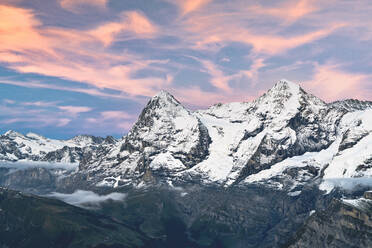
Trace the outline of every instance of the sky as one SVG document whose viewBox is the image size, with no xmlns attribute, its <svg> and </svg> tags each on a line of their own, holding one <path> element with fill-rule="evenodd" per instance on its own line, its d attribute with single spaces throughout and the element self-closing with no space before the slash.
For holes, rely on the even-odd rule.
<svg viewBox="0 0 372 248">
<path fill-rule="evenodd" d="M 348 98 L 372 101 L 372 6 L 368 0 L 283 0 L 260 1 L 240 0 L 7 0 L 0 0 L 0 134 L 10 129 L 24 133 L 33 132 L 52 138 L 67 139 L 79 134 L 88 134 L 100 136 L 112 135 L 118 138 L 128 132 L 148 100 L 160 90 L 166 90 L 172 94 L 185 106 L 191 109 L 202 109 L 219 102 L 250 101 L 262 94 L 276 82 L 285 79 L 298 83 L 307 91 L 328 102 Z"/>
</svg>

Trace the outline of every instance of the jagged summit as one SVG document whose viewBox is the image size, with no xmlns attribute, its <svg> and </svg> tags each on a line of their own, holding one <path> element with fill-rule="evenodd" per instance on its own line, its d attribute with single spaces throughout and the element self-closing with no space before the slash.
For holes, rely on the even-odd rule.
<svg viewBox="0 0 372 248">
<path fill-rule="evenodd" d="M 25 136 L 29 138 L 36 139 L 47 139 L 43 136 L 32 132 L 30 132 L 25 135 Z"/>
<path fill-rule="evenodd" d="M 331 107 L 342 109 L 343 109 L 346 111 L 359 111 L 363 110 L 370 109 L 372 108 L 372 101 L 363 101 L 355 99 L 347 99 L 345 100 L 341 100 L 329 103 L 328 105 Z"/>
<path fill-rule="evenodd" d="M 173 95 L 168 92 L 169 91 L 164 90 L 160 90 L 158 93 L 153 96 L 153 98 L 164 98 L 162 99 L 170 98 L 174 98 Z"/>
<path fill-rule="evenodd" d="M 269 116 L 281 114 L 285 112 L 292 114 L 298 113 L 298 110 L 306 108 L 311 110 L 311 112 L 317 112 L 321 109 L 326 108 L 326 103 L 317 97 L 312 95 L 308 93 L 300 87 L 300 85 L 284 79 L 282 79 L 276 83 L 273 87 L 253 102 L 254 107 L 255 105 L 256 112 L 265 113 L 269 114 Z"/>
<path fill-rule="evenodd" d="M 9 130 L 3 134 L 4 136 L 13 137 L 19 136 L 23 136 L 24 135 L 20 133 L 13 130 Z"/>
<path fill-rule="evenodd" d="M 270 90 L 279 90 L 277 91 L 288 90 L 294 92 L 295 92 L 299 91 L 300 87 L 299 84 L 297 84 L 291 81 L 285 79 L 281 79 L 276 83 L 275 84 Z"/>
<path fill-rule="evenodd" d="M 162 90 L 159 92 L 151 98 L 148 104 L 149 105 L 153 105 L 154 102 L 161 106 L 177 105 L 181 105 L 181 104 L 173 95 L 168 92 L 164 90 Z"/>
<path fill-rule="evenodd" d="M 262 102 L 262 99 L 270 98 L 272 101 L 276 101 L 281 98 L 286 99 L 288 99 L 292 97 L 299 99 L 302 95 L 307 95 L 308 93 L 303 90 L 300 86 L 300 85 L 290 81 L 283 79 L 276 83 L 260 97 L 254 101 Z"/>
</svg>

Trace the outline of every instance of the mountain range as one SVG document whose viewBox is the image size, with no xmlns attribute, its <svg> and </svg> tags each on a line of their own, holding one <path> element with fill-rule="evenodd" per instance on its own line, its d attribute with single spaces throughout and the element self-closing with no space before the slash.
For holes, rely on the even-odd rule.
<svg viewBox="0 0 372 248">
<path fill-rule="evenodd" d="M 217 184 L 223 187 L 234 185 L 262 184 L 295 193 L 300 191 L 302 186 L 312 181 L 319 181 L 321 189 L 332 190 L 332 179 L 349 179 L 372 176 L 372 129 L 372 103 L 355 100 L 340 101 L 327 104 L 318 98 L 306 92 L 296 84 L 282 79 L 263 95 L 254 101 L 223 104 L 217 104 L 205 110 L 192 111 L 187 109 L 170 94 L 164 91 L 160 92 L 151 99 L 128 134 L 117 140 L 112 137 L 103 138 L 84 135 L 77 136 L 69 140 L 53 140 L 31 133 L 25 135 L 12 131 L 8 131 L 0 137 L 0 161 L 7 161 L 6 166 L 11 167 L 13 163 L 53 163 L 54 168 L 62 169 L 73 168 L 74 163 L 77 169 L 69 173 L 70 178 L 88 174 L 91 175 L 87 182 L 91 186 L 116 187 L 120 185 L 145 183 L 149 181 L 160 181 L 172 183 L 197 182 L 203 184 Z"/>
<path fill-rule="evenodd" d="M 372 187 L 372 101 L 346 100 L 328 103 L 306 92 L 299 85 L 282 79 L 255 101 L 217 104 L 203 110 L 188 110 L 168 92 L 162 91 L 150 99 L 128 134 L 118 139 L 109 136 L 105 138 L 83 135 L 77 136 L 69 140 L 52 140 L 33 133 L 24 135 L 14 131 L 9 131 L 0 136 L 0 185 L 11 188 L 37 194 L 45 194 L 55 191 L 69 193 L 82 189 L 103 193 L 116 191 L 123 192 L 159 211 L 160 217 L 164 214 L 181 225 L 191 247 L 278 247 L 286 244 L 291 247 L 311 247 L 312 243 L 307 241 L 311 232 L 309 226 L 313 228 L 321 211 L 329 211 L 336 217 L 340 208 L 334 206 L 340 203 L 343 197 L 355 198 Z M 167 234 L 168 223 L 148 212 L 150 222 L 132 223 L 151 239 L 157 236 L 149 226 L 162 226 L 160 233 Z M 156 206 L 146 200 L 155 190 L 160 195 Z M 304 234 L 297 233 L 294 239 L 289 238 L 304 224 Z M 369 242 L 371 232 L 367 231 L 365 242 Z M 308 220 L 312 210 L 318 213 Z M 365 229 L 372 228 L 371 222 L 367 222 Z M 165 205 L 169 207 L 169 212 L 163 213 Z M 119 211 L 114 218 L 123 218 Z M 347 245 L 333 246 L 328 247 L 348 247 Z M 366 214 L 371 221 L 369 209 Z M 327 228 L 324 233 L 330 232 L 331 228 Z M 330 218 L 329 223 L 338 217 Z M 230 202 L 226 206 L 221 202 Z"/>
</svg>

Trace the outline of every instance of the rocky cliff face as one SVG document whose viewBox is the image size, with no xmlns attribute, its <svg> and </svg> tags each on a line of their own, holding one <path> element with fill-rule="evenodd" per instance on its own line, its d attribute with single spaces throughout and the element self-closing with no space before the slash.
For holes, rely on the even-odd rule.
<svg viewBox="0 0 372 248">
<path fill-rule="evenodd" d="M 334 200 L 326 210 L 314 213 L 307 221 L 305 225 L 298 231 L 296 235 L 287 247 L 295 248 L 320 247 L 371 247 L 372 243 L 372 200 L 364 198 L 357 199 Z"/>
</svg>

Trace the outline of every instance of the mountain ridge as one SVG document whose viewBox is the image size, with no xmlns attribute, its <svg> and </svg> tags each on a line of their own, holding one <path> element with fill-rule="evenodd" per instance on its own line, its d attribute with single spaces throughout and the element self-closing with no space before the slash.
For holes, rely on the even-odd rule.
<svg viewBox="0 0 372 248">
<path fill-rule="evenodd" d="M 68 176 L 75 178 L 79 178 L 89 174 L 88 184 L 97 186 L 112 187 L 129 184 L 140 185 L 149 182 L 178 182 L 197 181 L 203 184 L 216 184 L 228 187 L 233 185 L 264 184 L 268 186 L 286 190 L 291 194 L 299 193 L 304 185 L 320 178 L 331 178 L 334 173 L 341 177 L 349 178 L 372 175 L 372 169 L 368 161 L 372 161 L 372 153 L 364 152 L 363 161 L 357 161 L 357 167 L 342 164 L 341 158 L 352 161 L 355 146 L 362 148 L 368 145 L 372 136 L 369 117 L 372 112 L 372 103 L 347 100 L 343 102 L 327 103 L 303 90 L 300 86 L 287 80 L 281 80 L 264 94 L 252 102 L 231 103 L 214 105 L 204 110 L 189 111 L 167 91 L 161 91 L 149 100 L 136 122 L 128 134 L 117 140 L 108 138 L 104 139 L 91 136 L 78 136 L 63 143 L 34 134 L 29 136 L 9 131 L 0 137 L 0 160 L 12 161 L 79 162 L 79 169 Z M 26 142 L 27 138 L 34 138 L 40 144 L 34 147 Z M 322 189 L 328 190 L 334 186 L 322 182 Z M 334 172 L 340 167 L 349 172 L 342 174 Z"/>
</svg>

